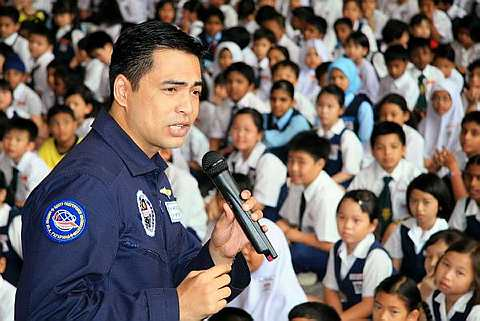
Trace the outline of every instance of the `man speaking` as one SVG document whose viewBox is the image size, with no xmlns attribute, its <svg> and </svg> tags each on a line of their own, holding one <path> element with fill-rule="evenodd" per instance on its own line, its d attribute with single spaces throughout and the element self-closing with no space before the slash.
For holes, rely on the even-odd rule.
<svg viewBox="0 0 480 321">
<path fill-rule="evenodd" d="M 19 321 L 36 320 L 130 320 L 181 321 L 201 320 L 223 308 L 228 300 L 239 294 L 249 283 L 250 275 L 244 259 L 239 252 L 247 240 L 227 205 L 209 241 L 203 248 L 180 224 L 181 215 L 164 172 L 167 165 L 158 154 L 159 148 L 173 148 L 181 145 L 198 113 L 201 88 L 201 44 L 173 26 L 153 21 L 132 27 L 121 35 L 114 47 L 109 74 L 112 100 L 110 109 L 99 114 L 89 135 L 75 147 L 30 196 L 23 211 L 22 238 L 24 265 L 16 297 L 15 319 Z M 251 210 L 256 204 L 247 191 L 243 192 L 244 210 Z M 257 221 L 262 214 L 258 211 L 251 216 Z"/>
</svg>

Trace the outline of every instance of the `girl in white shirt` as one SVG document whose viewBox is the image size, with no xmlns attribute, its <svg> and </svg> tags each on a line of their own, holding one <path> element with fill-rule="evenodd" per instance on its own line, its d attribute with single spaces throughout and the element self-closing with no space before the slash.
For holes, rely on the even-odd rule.
<svg viewBox="0 0 480 321">
<path fill-rule="evenodd" d="M 480 246 L 478 242 L 470 239 L 466 239 L 451 245 L 440 260 L 436 268 L 435 275 L 435 280 L 438 290 L 434 291 L 427 301 L 431 311 L 436 321 L 447 321 L 451 320 L 472 321 L 480 321 L 480 302 L 479 298 L 480 288 L 479 282 L 480 278 Z"/>
<path fill-rule="evenodd" d="M 80 85 L 70 88 L 65 95 L 66 98 L 65 103 L 73 110 L 77 124 L 77 129 L 76 133 L 79 138 L 85 137 L 88 133 L 94 120 L 94 116 L 96 113 L 96 108 L 98 103 L 95 99 L 93 94 L 85 85 Z"/>
</svg>

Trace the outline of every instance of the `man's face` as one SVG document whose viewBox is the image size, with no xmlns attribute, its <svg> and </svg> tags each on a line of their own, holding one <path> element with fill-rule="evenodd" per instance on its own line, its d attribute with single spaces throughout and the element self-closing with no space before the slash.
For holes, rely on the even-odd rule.
<svg viewBox="0 0 480 321">
<path fill-rule="evenodd" d="M 119 122 L 127 133 L 148 156 L 152 156 L 161 148 L 175 148 L 181 146 L 198 114 L 199 108 L 199 99 L 201 91 L 201 72 L 199 59 L 195 55 L 172 49 L 166 49 L 153 52 L 153 68 L 141 78 L 137 90 L 133 91 L 127 82 L 125 93 L 125 106 L 113 106 L 111 111 L 115 119 L 120 118 Z"/>
</svg>

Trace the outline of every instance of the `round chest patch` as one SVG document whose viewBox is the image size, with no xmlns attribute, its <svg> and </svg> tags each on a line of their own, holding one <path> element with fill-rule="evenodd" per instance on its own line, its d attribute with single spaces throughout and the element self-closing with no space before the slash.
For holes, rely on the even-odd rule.
<svg viewBox="0 0 480 321">
<path fill-rule="evenodd" d="M 81 236 L 85 230 L 87 223 L 87 217 L 85 209 L 78 202 L 71 200 L 59 200 L 50 205 L 45 212 L 43 221 L 46 234 L 52 240 L 59 243 L 64 243 L 72 241 Z"/>
<path fill-rule="evenodd" d="M 142 190 L 138 190 L 136 196 L 137 200 L 137 204 L 144 229 L 146 234 L 151 237 L 155 237 L 155 223 L 156 225 L 155 216 L 155 212 L 151 202 Z"/>
</svg>

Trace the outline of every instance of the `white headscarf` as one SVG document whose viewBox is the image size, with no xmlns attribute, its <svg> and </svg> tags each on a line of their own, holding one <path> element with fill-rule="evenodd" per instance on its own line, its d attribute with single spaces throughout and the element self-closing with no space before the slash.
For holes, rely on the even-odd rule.
<svg viewBox="0 0 480 321">
<path fill-rule="evenodd" d="M 307 301 L 306 295 L 299 284 L 292 266 L 291 259 L 290 250 L 285 236 L 278 226 L 270 220 L 262 219 L 261 224 L 268 227 L 267 235 L 278 255 L 276 259 L 269 263 L 265 258 L 259 269 L 251 274 L 251 280 L 250 284 L 239 296 L 229 303 L 229 306 L 239 307 L 251 314 L 254 320 L 271 321 L 288 321 L 288 313 L 294 306 Z"/>
<path fill-rule="evenodd" d="M 331 61 L 331 56 L 327 48 L 322 40 L 316 39 L 306 41 L 302 47 L 300 66 L 300 73 L 297 86 L 297 90 L 305 96 L 310 97 L 315 93 L 319 91 L 318 83 L 315 77 L 315 69 L 308 67 L 305 63 L 305 58 L 307 54 L 309 48 L 314 48 L 320 58 L 321 58 L 322 62 Z"/>
<path fill-rule="evenodd" d="M 309 48 L 314 48 L 319 56 L 323 62 L 331 61 L 332 59 L 331 54 L 330 54 L 328 49 L 323 41 L 319 39 L 312 39 L 307 41 L 302 45 L 302 49 L 300 57 L 301 57 L 301 62 L 300 64 L 301 68 L 308 68 L 305 64 L 305 58 L 307 54 Z"/>
<path fill-rule="evenodd" d="M 214 77 L 220 73 L 222 71 L 219 65 L 219 58 L 220 54 L 223 49 L 228 49 L 230 52 L 232 56 L 232 63 L 239 62 L 243 61 L 244 59 L 243 53 L 241 48 L 235 43 L 230 41 L 224 41 L 226 42 L 222 42 L 215 48 L 214 63 L 212 69 L 213 78 Z"/>
<path fill-rule="evenodd" d="M 424 120 L 420 123 L 419 128 L 425 139 L 425 157 L 430 158 L 438 150 L 445 148 L 452 152 L 460 151 L 459 136 L 461 129 L 461 122 L 464 116 L 464 110 L 460 94 L 456 85 L 451 80 L 445 79 L 438 82 L 433 86 L 428 104 L 426 116 Z M 452 105 L 449 111 L 442 116 L 439 116 L 433 108 L 432 100 L 433 94 L 438 91 L 447 91 L 452 101 Z"/>
</svg>

